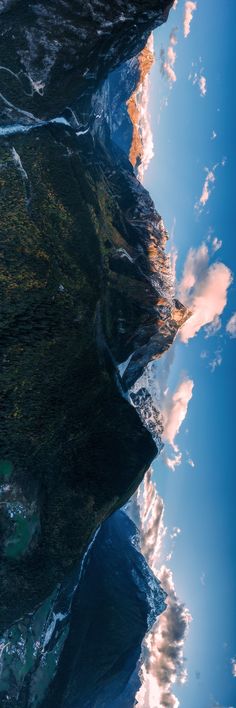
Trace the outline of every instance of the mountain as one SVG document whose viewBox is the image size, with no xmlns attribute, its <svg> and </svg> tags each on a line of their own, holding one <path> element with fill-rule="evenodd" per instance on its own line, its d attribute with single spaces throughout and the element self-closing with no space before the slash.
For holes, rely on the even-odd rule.
<svg viewBox="0 0 236 708">
<path fill-rule="evenodd" d="M 0 9 L 2 34 L 0 52 L 0 107 L 1 123 L 6 124 L 19 122 L 28 124 L 57 116 L 77 102 L 79 121 L 83 122 L 89 118 L 92 95 L 108 74 L 126 60 L 138 55 L 145 45 L 152 29 L 166 21 L 173 0 L 115 0 L 111 3 L 106 3 L 101 0 L 91 0 L 85 3 L 81 0 L 43 0 L 39 2 L 32 0 L 1 0 Z"/>
<path fill-rule="evenodd" d="M 90 546 L 84 561 L 63 585 L 59 594 L 51 600 L 51 615 L 46 604 L 30 618 L 30 631 L 22 633 L 22 626 L 18 625 L 18 632 L 11 636 L 12 649 L 3 658 L 3 683 L 7 684 L 11 680 L 8 691 L 1 694 L 1 708 L 10 704 L 12 708 L 28 706 L 47 708 L 88 708 L 94 706 L 127 706 L 133 704 L 140 682 L 138 671 L 143 636 L 166 606 L 165 601 L 166 595 L 140 552 L 138 531 L 133 523 L 123 511 L 117 511 L 103 523 Z M 21 631 L 21 645 L 18 639 Z"/>
<path fill-rule="evenodd" d="M 189 313 L 175 298 L 169 258 L 165 252 L 167 233 L 148 193 L 137 179 L 127 155 L 130 137 L 115 141 L 109 113 L 117 97 L 118 83 L 122 100 L 137 83 L 137 60 L 153 27 L 167 19 L 170 2 L 146 0 L 127 3 L 117 0 L 111 5 L 95 0 L 85 4 L 80 0 L 14 1 L 2 0 L 0 7 L 2 29 L 0 81 L 0 157 L 2 257 L 0 263 L 0 286 L 2 307 L 0 340 L 2 413 L 0 425 L 1 561 L 0 618 L 2 655 L 10 658 L 8 673 L 4 673 L 0 689 L 6 698 L 10 686 L 16 686 L 16 695 L 22 676 L 22 668 L 14 659 L 23 652 L 25 667 L 30 666 L 30 681 L 35 674 L 34 645 L 48 616 L 64 615 L 60 608 L 54 612 L 55 595 L 69 582 L 71 601 L 76 583 L 71 577 L 86 556 L 86 550 L 98 528 L 104 524 L 128 500 L 142 480 L 157 451 L 152 435 L 140 413 L 140 399 L 130 401 L 129 392 L 150 361 L 161 356 L 170 346 Z M 109 95 L 106 78 L 110 72 L 120 71 L 120 78 Z M 22 706 L 28 706 L 29 677 L 27 673 Z M 128 81 L 122 90 L 125 62 L 132 68 Z M 145 619 L 137 641 L 136 657 L 146 628 Z M 58 661 L 69 626 L 67 624 L 56 655 Z"/>
<path fill-rule="evenodd" d="M 138 673 L 142 640 L 145 633 L 165 607 L 165 594 L 140 552 L 137 529 L 123 511 L 117 511 L 103 524 L 92 547 L 82 582 L 75 595 L 72 607 L 70 630 L 61 656 L 55 681 L 44 701 L 43 707 L 86 708 L 97 705 L 118 707 L 133 705 L 136 692 L 140 684 Z"/>
</svg>

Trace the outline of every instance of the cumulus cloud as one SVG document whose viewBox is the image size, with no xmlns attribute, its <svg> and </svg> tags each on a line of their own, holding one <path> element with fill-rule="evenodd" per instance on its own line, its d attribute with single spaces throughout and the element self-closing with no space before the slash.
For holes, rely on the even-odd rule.
<svg viewBox="0 0 236 708">
<path fill-rule="evenodd" d="M 231 337 L 234 338 L 236 337 L 236 313 L 234 313 L 229 320 L 226 325 L 226 330 Z"/>
<path fill-rule="evenodd" d="M 160 54 L 160 70 L 163 77 L 167 78 L 167 79 L 171 85 L 176 81 L 176 74 L 174 69 L 174 65 L 176 60 L 176 52 L 174 48 L 177 44 L 177 40 L 176 33 L 177 29 L 176 28 L 171 31 L 169 38 L 169 44 L 166 52 L 162 47 Z"/>
<path fill-rule="evenodd" d="M 141 511 L 141 543 L 142 551 L 151 568 L 155 567 L 159 559 L 164 537 L 165 537 L 167 529 L 164 525 L 164 503 L 162 498 L 158 495 L 156 487 L 152 480 L 152 470 L 150 469 L 146 474 L 144 479 L 143 488 L 141 495 L 138 500 Z"/>
<path fill-rule="evenodd" d="M 140 506 L 140 530 L 141 550 L 147 558 L 154 573 L 160 581 L 163 588 L 167 593 L 167 608 L 146 638 L 141 671 L 142 686 L 136 695 L 137 708 L 154 708 L 158 706 L 178 708 L 179 702 L 173 692 L 173 686 L 176 681 L 183 683 L 187 680 L 187 674 L 183 652 L 184 644 L 191 617 L 189 611 L 177 596 L 172 573 L 165 565 L 160 565 L 160 553 L 164 535 L 166 531 L 163 520 L 164 506 L 163 501 L 159 496 L 149 471 L 145 479 L 145 487 L 142 493 L 138 495 L 138 502 Z M 178 527 L 174 527 L 170 536 L 173 542 L 181 531 Z"/>
<path fill-rule="evenodd" d="M 136 696 L 138 708 L 156 708 L 156 706 L 177 708 L 180 704 L 173 692 L 173 686 L 175 682 L 185 683 L 187 679 L 187 672 L 184 663 L 183 647 L 189 625 L 192 619 L 188 609 L 181 603 L 176 594 L 172 572 L 166 566 L 162 566 L 158 574 L 162 586 L 167 593 L 167 609 L 160 617 L 157 625 L 149 635 L 147 641 L 148 656 L 142 669 L 143 679 L 142 687 Z"/>
<path fill-rule="evenodd" d="M 184 13 L 184 22 L 183 26 L 184 36 L 185 38 L 189 35 L 190 31 L 190 26 L 193 16 L 194 11 L 197 9 L 197 2 L 194 2 L 190 0 L 189 0 L 185 2 Z"/>
<path fill-rule="evenodd" d="M 218 324 L 217 318 L 221 315 L 227 302 L 227 292 L 229 287 L 232 282 L 232 276 L 231 272 L 227 266 L 220 262 L 209 264 L 209 250 L 207 244 L 203 243 L 196 249 L 190 248 L 184 266 L 183 275 L 178 288 L 178 295 L 180 299 L 186 306 L 190 308 L 192 315 L 180 330 L 179 337 L 186 344 L 202 327 L 211 323 Z"/>
<path fill-rule="evenodd" d="M 186 416 L 190 399 L 191 401 L 194 382 L 190 379 L 184 378 L 179 384 L 172 395 L 169 391 L 165 398 L 163 404 L 162 412 L 164 428 L 164 439 L 172 446 L 178 458 L 180 454 L 177 446 L 175 442 L 175 439 Z M 176 462 L 180 465 L 181 457 L 179 461 Z"/>
</svg>

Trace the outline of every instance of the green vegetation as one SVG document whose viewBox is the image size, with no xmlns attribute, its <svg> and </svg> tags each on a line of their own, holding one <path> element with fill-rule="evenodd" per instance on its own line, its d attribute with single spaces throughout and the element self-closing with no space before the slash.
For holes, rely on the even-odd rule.
<svg viewBox="0 0 236 708">
<path fill-rule="evenodd" d="M 72 131 L 53 126 L 17 136 L 0 144 L 1 180 L 1 224 L 2 256 L 0 262 L 0 292 L 2 311 L 0 324 L 1 360 L 0 386 L 2 399 L 2 414 L 0 424 L 0 445 L 2 461 L 11 461 L 12 468 L 4 467 L 5 475 L 11 468 L 10 483 L 4 493 L 3 506 L 2 545 L 5 552 L 2 564 L 1 615 L 2 626 L 6 626 L 18 614 L 31 609 L 52 591 L 84 551 L 91 535 L 105 517 L 125 501 L 135 488 L 154 455 L 155 447 L 134 410 L 120 394 L 115 377 L 113 363 L 104 339 L 104 331 L 109 343 L 116 345 L 117 320 L 123 307 L 129 312 L 132 325 L 133 299 L 140 298 L 139 284 L 128 275 L 116 272 L 110 259 L 114 245 L 128 248 L 116 224 L 117 210 L 101 166 L 84 160 Z M 8 516 L 7 508 L 17 502 L 24 504 L 25 514 Z M 24 173 L 13 159 L 12 147 L 19 153 Z"/>
</svg>

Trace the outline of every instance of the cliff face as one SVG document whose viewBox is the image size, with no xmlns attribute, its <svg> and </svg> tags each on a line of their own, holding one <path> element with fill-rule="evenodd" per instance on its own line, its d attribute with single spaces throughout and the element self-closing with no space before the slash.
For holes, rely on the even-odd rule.
<svg viewBox="0 0 236 708">
<path fill-rule="evenodd" d="M 0 7 L 1 24 L 0 71 L 0 99 L 1 121 L 6 124 L 17 121 L 26 124 L 58 115 L 76 101 L 82 122 L 89 117 L 91 96 L 101 81 L 123 61 L 136 55 L 142 50 L 152 29 L 166 20 L 173 1 L 167 0 L 134 0 L 127 2 L 123 0 L 115 0 L 111 3 L 106 3 L 101 0 L 92 0 L 86 3 L 81 0 L 50 0 L 39 2 L 32 0 L 2 0 Z"/>
<path fill-rule="evenodd" d="M 137 60 L 132 58 L 142 50 L 151 29 L 166 19 L 170 3 L 163 0 L 126 3 L 120 0 L 111 5 L 95 0 L 89 3 L 62 1 L 36 2 L 0 2 L 2 30 L 0 81 L 1 106 L 0 163 L 2 253 L 0 263 L 0 290 L 2 307 L 0 347 L 2 412 L 0 426 L 1 559 L 0 626 L 3 631 L 24 615 L 24 620 L 12 631 L 30 633 L 32 629 L 30 614 L 42 602 L 52 603 L 55 590 L 73 570 L 99 525 L 133 494 L 156 453 L 156 446 L 134 407 L 128 402 L 127 391 L 140 376 L 148 362 L 166 351 L 189 313 L 174 297 L 169 260 L 165 253 L 167 235 L 163 222 L 147 192 L 137 180 L 127 156 L 113 140 L 108 115 L 105 110 L 102 120 L 95 111 L 108 90 L 100 85 L 106 75 L 125 60 L 131 58 L 133 68 L 132 85 L 136 78 Z M 12 670 L 0 686 L 7 702 Z M 67 119 L 62 125 L 46 121 L 62 112 Z M 16 699 L 22 670 L 16 667 Z M 3 648 L 7 656 L 9 640 L 4 635 Z"/>
</svg>

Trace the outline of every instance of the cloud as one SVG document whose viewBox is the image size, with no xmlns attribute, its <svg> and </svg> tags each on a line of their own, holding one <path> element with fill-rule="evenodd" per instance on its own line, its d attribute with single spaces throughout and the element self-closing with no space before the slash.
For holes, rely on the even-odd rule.
<svg viewBox="0 0 236 708">
<path fill-rule="evenodd" d="M 211 169 L 205 168 L 206 175 L 202 189 L 202 192 L 199 200 L 195 203 L 194 207 L 197 212 L 201 213 L 209 198 L 212 192 L 212 185 L 214 185 L 216 179 L 215 174 L 216 170 L 220 165 L 224 167 L 226 163 L 226 157 L 222 157 L 221 163 L 216 163 Z"/>
<path fill-rule="evenodd" d="M 205 76 L 201 75 L 199 79 L 198 84 L 200 89 L 200 93 L 203 98 L 206 95 L 207 91 L 206 77 Z"/>
<path fill-rule="evenodd" d="M 222 240 L 221 240 L 216 237 L 214 237 L 212 241 L 212 252 L 214 253 L 218 251 L 222 246 Z"/>
<path fill-rule="evenodd" d="M 233 338 L 235 338 L 236 336 L 236 313 L 234 313 L 229 320 L 226 325 L 226 330 L 229 335 Z"/>
<path fill-rule="evenodd" d="M 173 68 L 176 60 L 176 52 L 174 48 L 177 44 L 177 40 L 176 33 L 177 29 L 176 28 L 171 31 L 169 38 L 169 43 L 166 53 L 163 47 L 160 52 L 160 70 L 163 77 L 167 78 L 167 79 L 171 85 L 176 82 L 176 74 Z"/>
<path fill-rule="evenodd" d="M 215 369 L 219 366 L 220 366 L 223 360 L 221 350 L 215 352 L 215 354 L 214 359 L 209 363 L 209 367 L 210 367 L 212 373 L 214 373 Z"/>
<path fill-rule="evenodd" d="M 234 658 L 232 659 L 231 660 L 232 673 L 233 677 L 235 677 L 236 679 L 236 658 Z"/>
<path fill-rule="evenodd" d="M 141 541 L 142 551 L 147 561 L 151 568 L 155 567 L 159 558 L 162 546 L 163 540 L 167 530 L 164 524 L 163 518 L 164 516 L 164 503 L 162 498 L 158 495 L 156 487 L 152 480 L 152 470 L 150 469 L 144 477 L 143 490 L 142 498 L 139 501 L 141 508 L 142 527 L 141 534 Z"/>
<path fill-rule="evenodd" d="M 214 184 L 215 180 L 215 167 L 212 167 L 214 168 L 210 170 L 207 168 L 205 168 L 206 174 L 207 172 L 204 182 L 201 195 L 199 201 L 195 203 L 195 209 L 199 211 L 201 211 L 207 202 L 211 194 L 212 190 L 211 185 Z"/>
<path fill-rule="evenodd" d="M 173 686 L 175 682 L 185 683 L 187 679 L 187 672 L 184 663 L 183 647 L 189 625 L 192 619 L 188 609 L 181 603 L 176 594 L 172 572 L 165 566 L 161 566 L 159 573 L 159 579 L 163 588 L 167 593 L 167 610 L 160 616 L 157 624 L 149 635 L 146 642 L 148 654 L 144 666 L 142 667 L 143 683 L 141 688 L 136 697 L 138 708 L 156 708 L 156 706 L 177 708 L 180 704 L 173 692 Z"/>
<path fill-rule="evenodd" d="M 174 0 L 173 8 L 172 9 L 176 10 L 178 3 L 179 0 Z"/>
<path fill-rule="evenodd" d="M 162 414 L 164 427 L 163 438 L 171 445 L 175 452 L 178 459 L 175 464 L 180 464 L 181 458 L 179 459 L 180 454 L 177 446 L 175 443 L 175 439 L 186 416 L 190 399 L 191 401 L 194 382 L 190 379 L 184 378 L 179 384 L 172 395 L 169 391 L 163 402 Z M 167 465 L 171 468 L 171 464 Z"/>
<path fill-rule="evenodd" d="M 142 684 L 136 696 L 136 705 L 140 708 L 157 708 L 157 706 L 178 708 L 179 702 L 173 692 L 173 686 L 175 682 L 186 683 L 187 675 L 183 650 L 185 640 L 191 617 L 189 611 L 177 596 L 172 573 L 164 564 L 159 566 L 161 549 L 166 530 L 163 519 L 164 509 L 164 504 L 153 483 L 150 470 L 145 478 L 145 486 L 142 493 L 138 493 L 138 503 L 140 507 L 140 532 L 141 550 L 147 558 L 154 573 L 158 578 L 163 588 L 167 593 L 167 608 L 163 614 L 159 616 L 158 620 L 146 639 L 143 655 L 143 664 L 141 668 L 141 676 Z M 173 541 L 181 531 L 178 527 L 174 527 L 170 536 Z"/>
<path fill-rule="evenodd" d="M 193 469 L 195 466 L 195 465 L 194 461 L 190 458 L 188 458 L 187 462 Z"/>
<path fill-rule="evenodd" d="M 189 74 L 188 79 L 189 80 L 191 80 L 192 84 L 198 86 L 200 91 L 200 95 L 203 97 L 206 95 L 207 91 L 207 81 L 206 77 L 203 72 L 204 72 L 204 68 L 202 64 L 202 60 L 200 56 L 197 62 L 192 62 L 192 68 Z"/>
<path fill-rule="evenodd" d="M 182 342 L 187 343 L 189 339 L 193 338 L 202 327 L 211 323 L 217 324 L 219 320 L 215 319 L 221 315 L 227 302 L 227 291 L 232 281 L 232 274 L 228 267 L 219 261 L 209 265 L 209 250 L 207 244 L 203 243 L 196 249 L 191 248 L 188 252 L 183 271 L 183 275 L 178 288 L 178 296 L 185 305 L 190 308 L 192 315 L 180 330 L 179 335 Z"/>
<path fill-rule="evenodd" d="M 174 456 L 174 457 L 171 458 L 166 455 L 164 455 L 164 461 L 168 468 L 172 470 L 173 471 L 175 471 L 176 466 L 178 466 L 181 464 L 182 460 L 182 454 L 179 450 Z"/>
<path fill-rule="evenodd" d="M 178 527 L 174 527 L 171 534 L 170 535 L 171 540 L 175 539 L 181 532 L 181 529 Z"/>
<path fill-rule="evenodd" d="M 195 2 L 189 0 L 189 1 L 185 2 L 184 13 L 184 22 L 183 26 L 184 36 L 185 38 L 189 35 L 190 31 L 190 26 L 193 16 L 193 12 L 196 10 L 197 6 L 197 2 Z"/>
<path fill-rule="evenodd" d="M 216 315 L 211 323 L 205 326 L 205 337 L 206 339 L 210 337 L 215 335 L 221 328 L 222 325 L 220 317 L 217 315 Z"/>
<path fill-rule="evenodd" d="M 212 140 L 216 139 L 217 135 L 216 131 L 214 130 L 212 130 L 211 139 Z"/>
<path fill-rule="evenodd" d="M 215 176 L 213 170 L 207 170 L 207 175 L 205 180 L 203 186 L 202 192 L 199 200 L 201 205 L 205 206 L 205 205 L 208 200 L 211 193 L 209 186 L 210 184 L 215 182 Z"/>
</svg>

